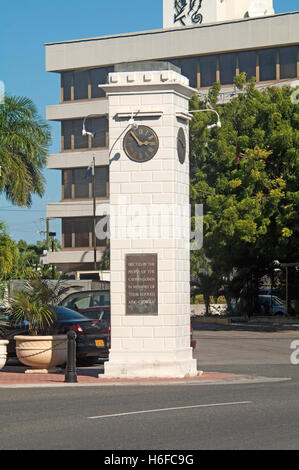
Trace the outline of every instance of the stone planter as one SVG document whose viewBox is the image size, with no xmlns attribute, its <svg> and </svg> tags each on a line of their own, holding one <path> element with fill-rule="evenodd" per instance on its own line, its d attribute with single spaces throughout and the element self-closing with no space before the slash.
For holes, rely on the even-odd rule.
<svg viewBox="0 0 299 470">
<path fill-rule="evenodd" d="M 67 359 L 67 335 L 43 336 L 23 336 L 19 335 L 14 337 L 16 344 L 16 353 L 18 358 L 23 364 L 31 367 L 33 372 L 38 370 L 40 372 L 47 372 L 55 367 L 66 363 Z"/>
<path fill-rule="evenodd" d="M 10 342 L 7 340 L 0 340 L 0 370 L 4 367 L 6 362 L 7 356 L 7 344 Z"/>
</svg>

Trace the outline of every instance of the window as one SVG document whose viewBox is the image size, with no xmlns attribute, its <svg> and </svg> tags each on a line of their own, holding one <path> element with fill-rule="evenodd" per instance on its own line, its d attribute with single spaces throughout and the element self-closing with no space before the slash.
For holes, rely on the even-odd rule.
<svg viewBox="0 0 299 470">
<path fill-rule="evenodd" d="M 89 99 L 101 98 L 105 97 L 105 92 L 97 86 L 99 85 L 107 83 L 107 75 L 114 70 L 114 67 L 102 67 L 93 69 L 77 70 L 62 73 L 62 87 L 63 91 L 62 98 L 62 102 L 67 101 Z"/>
<path fill-rule="evenodd" d="M 63 303 L 64 306 L 71 309 L 79 309 L 86 308 L 90 307 L 91 303 L 91 294 L 86 294 L 82 293 L 84 294 L 80 294 L 73 297 L 73 296 L 69 299 L 64 302 Z"/>
<path fill-rule="evenodd" d="M 61 126 L 62 124 L 62 146 L 63 150 L 68 150 L 72 148 L 72 121 L 62 121 Z"/>
<path fill-rule="evenodd" d="M 88 149 L 95 148 L 104 148 L 108 147 L 108 120 L 105 116 L 97 118 L 89 118 L 86 122 L 86 130 L 89 131 L 96 132 L 94 138 L 88 138 L 88 135 L 84 136 L 82 135 L 83 119 L 66 120 L 62 122 L 62 150 Z"/>
<path fill-rule="evenodd" d="M 191 87 L 196 88 L 197 88 L 197 83 L 198 63 L 199 59 L 198 58 L 188 57 L 190 58 L 185 58 L 181 60 L 181 73 L 189 79 L 189 83 Z"/>
<path fill-rule="evenodd" d="M 240 73 L 241 73 L 245 72 L 247 76 L 247 80 L 249 80 L 253 77 L 256 77 L 256 51 L 247 51 L 245 52 L 240 52 L 239 55 L 239 69 Z"/>
<path fill-rule="evenodd" d="M 64 170 L 63 169 L 62 174 L 63 193 L 62 198 L 65 199 L 72 199 L 72 170 Z"/>
<path fill-rule="evenodd" d="M 226 85 L 233 84 L 236 73 L 236 54 L 230 53 L 226 54 L 224 54 L 220 55 L 219 61 L 220 67 L 220 80 L 222 85 Z"/>
<path fill-rule="evenodd" d="M 72 246 L 72 223 L 71 221 L 67 219 L 63 219 L 62 224 L 63 242 L 63 247 L 66 248 L 71 248 Z"/>
<path fill-rule="evenodd" d="M 260 81 L 263 81 L 276 80 L 276 49 L 265 49 L 259 51 L 259 57 L 260 77 Z"/>
<path fill-rule="evenodd" d="M 74 144 L 74 148 L 77 149 L 81 149 L 88 148 L 88 137 L 87 135 L 83 136 L 82 133 L 83 123 L 83 119 L 75 119 L 77 120 L 73 120 L 73 126 Z"/>
<path fill-rule="evenodd" d="M 88 71 L 75 71 L 73 75 L 74 83 L 74 99 L 77 100 L 84 99 L 88 99 L 88 86 L 89 80 Z"/>
<path fill-rule="evenodd" d="M 62 81 L 63 97 L 63 101 L 70 101 L 71 99 L 71 91 L 73 76 L 72 77 L 72 72 L 65 72 L 63 73 L 62 74 Z"/>
<path fill-rule="evenodd" d="M 100 198 L 102 197 L 106 197 L 108 196 L 109 174 L 109 169 L 108 165 L 103 167 L 96 167 L 95 171 L 96 189 L 96 197 Z"/>
<path fill-rule="evenodd" d="M 99 237 L 101 237 L 100 233 L 103 233 L 103 238 L 97 238 L 96 241 L 96 246 L 99 247 L 105 247 L 107 243 L 107 239 L 106 237 L 109 232 L 109 228 L 107 223 L 104 224 L 105 221 L 104 221 L 100 228 L 102 229 L 100 232 L 99 227 L 96 233 L 97 233 Z M 100 220 L 106 218 L 104 217 L 100 217 L 99 219 L 98 217 L 96 223 L 100 222 Z M 92 237 L 93 240 L 94 240 L 94 238 Z M 94 241 L 93 241 L 93 243 L 94 245 Z"/>
<path fill-rule="evenodd" d="M 71 249 L 80 248 L 93 248 L 93 217 L 81 217 L 79 218 L 66 218 L 62 220 L 63 249 L 73 248 Z M 107 244 L 107 239 L 99 240 L 97 239 L 96 247 L 105 247 Z M 96 217 L 96 224 L 100 221 L 101 217 Z"/>
<path fill-rule="evenodd" d="M 87 169 L 83 168 L 81 169 L 77 169 L 73 171 L 74 190 L 75 194 L 75 198 L 81 199 L 88 198 L 90 197 L 89 190 L 89 182 L 86 176 L 86 170 Z"/>
<path fill-rule="evenodd" d="M 103 292 L 101 293 L 93 294 L 93 306 L 110 306 L 110 293 L 108 292 Z"/>
<path fill-rule="evenodd" d="M 75 247 L 89 247 L 90 245 L 89 235 L 91 232 L 93 228 L 92 219 L 87 219 L 83 218 L 81 219 L 77 219 L 73 221 L 73 230 L 75 234 Z"/>
<path fill-rule="evenodd" d="M 108 73 L 112 72 L 113 71 L 113 67 L 108 67 L 110 68 L 103 68 L 91 69 L 90 72 L 91 94 L 91 98 L 100 98 L 105 97 L 105 93 L 102 89 L 98 87 L 99 84 L 103 84 L 107 83 L 107 79 Z"/>
<path fill-rule="evenodd" d="M 108 122 L 107 118 L 103 117 L 101 117 L 97 118 L 91 119 L 91 130 L 94 134 L 94 136 L 92 139 L 92 146 L 93 148 L 102 147 L 106 147 L 106 140 L 108 129 Z"/>
<path fill-rule="evenodd" d="M 200 60 L 200 73 L 201 81 L 200 86 L 202 87 L 206 87 L 211 86 L 216 82 L 216 78 L 217 60 L 216 56 L 207 56 L 205 57 L 201 57 Z"/>
<path fill-rule="evenodd" d="M 92 178 L 87 176 L 87 169 L 88 165 L 86 163 L 86 168 L 78 168 L 67 170 L 62 170 L 62 182 L 63 188 L 62 195 L 62 199 L 90 199 L 93 197 L 92 192 Z M 107 198 L 109 195 L 109 166 L 95 167 L 95 186 L 96 198 Z"/>
<path fill-rule="evenodd" d="M 280 78 L 283 79 L 292 78 L 296 78 L 297 76 L 297 46 L 293 46 L 289 47 L 283 47 L 279 49 L 280 59 Z"/>
</svg>

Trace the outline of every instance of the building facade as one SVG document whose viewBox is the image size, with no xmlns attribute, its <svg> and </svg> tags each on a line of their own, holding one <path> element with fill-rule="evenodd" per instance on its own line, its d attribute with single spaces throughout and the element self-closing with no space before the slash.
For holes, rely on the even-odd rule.
<svg viewBox="0 0 299 470">
<path fill-rule="evenodd" d="M 246 71 L 248 78 L 256 77 L 257 87 L 295 84 L 299 79 L 299 12 L 251 18 L 244 18 L 192 26 L 186 26 L 112 36 L 46 44 L 46 71 L 61 74 L 60 104 L 47 106 L 47 120 L 61 122 L 61 152 L 55 155 L 49 155 L 47 167 L 61 172 L 61 201 L 47 205 L 47 219 L 58 218 L 62 220 L 62 251 L 47 254 L 46 263 L 56 265 L 66 272 L 73 271 L 92 270 L 94 257 L 93 220 L 93 198 L 91 181 L 86 177 L 86 171 L 94 156 L 96 189 L 97 221 L 103 216 L 109 202 L 109 154 L 108 101 L 103 90 L 97 85 L 106 83 L 109 72 L 121 70 L 122 63 L 133 70 L 145 70 L 150 61 L 170 62 L 181 69 L 181 73 L 189 79 L 190 86 L 198 89 L 200 95 L 205 96 L 212 85 L 217 81 L 221 82 L 220 104 L 235 96 L 236 90 L 233 83 L 234 76 Z M 97 262 L 101 258 L 107 242 L 97 239 Z M 95 135 L 82 135 L 83 123 L 87 131 Z"/>
</svg>

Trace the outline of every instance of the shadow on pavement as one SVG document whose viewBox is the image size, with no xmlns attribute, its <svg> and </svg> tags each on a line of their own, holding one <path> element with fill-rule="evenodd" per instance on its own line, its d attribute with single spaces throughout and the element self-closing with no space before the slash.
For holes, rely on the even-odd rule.
<svg viewBox="0 0 299 470">
<path fill-rule="evenodd" d="M 209 331 L 247 331 L 271 333 L 280 331 L 299 330 L 299 322 L 293 324 L 287 323 L 276 323 L 275 321 L 271 322 L 263 322 L 251 320 L 247 322 L 232 322 L 227 324 L 207 322 L 201 321 L 196 320 L 191 318 L 191 325 L 194 330 Z"/>
</svg>

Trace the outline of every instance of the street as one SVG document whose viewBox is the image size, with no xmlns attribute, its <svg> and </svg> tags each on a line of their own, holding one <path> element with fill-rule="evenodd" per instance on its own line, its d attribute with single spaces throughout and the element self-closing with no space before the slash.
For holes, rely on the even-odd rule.
<svg viewBox="0 0 299 470">
<path fill-rule="evenodd" d="M 0 389 L 0 412 L 1 418 L 0 449 L 133 450 L 160 450 L 273 449 L 298 449 L 299 419 L 298 395 L 299 389 L 299 365 L 292 365 L 290 361 L 292 341 L 299 339 L 299 332 L 267 332 L 208 330 L 199 329 L 193 332 L 198 345 L 195 354 L 198 360 L 198 369 L 209 371 L 226 371 L 265 378 L 259 382 L 207 385 L 199 384 L 139 386 L 133 385 L 44 388 Z"/>
</svg>

